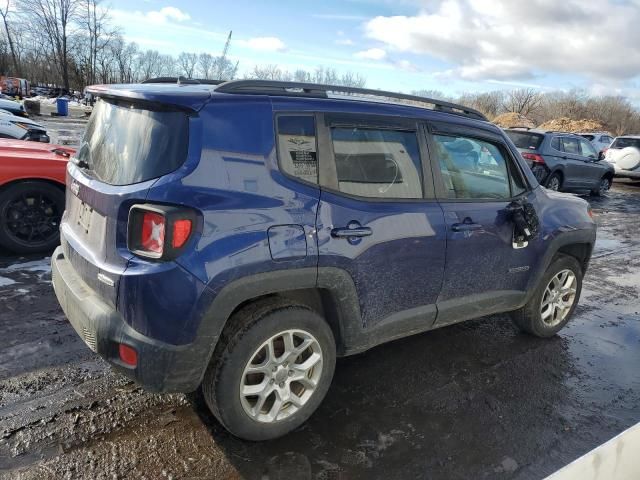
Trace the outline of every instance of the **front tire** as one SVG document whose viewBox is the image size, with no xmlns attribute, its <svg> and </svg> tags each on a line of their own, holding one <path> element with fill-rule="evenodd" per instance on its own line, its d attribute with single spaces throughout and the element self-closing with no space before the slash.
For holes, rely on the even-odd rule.
<svg viewBox="0 0 640 480">
<path fill-rule="evenodd" d="M 208 407 L 224 427 L 237 437 L 247 440 L 258 441 L 273 439 L 284 435 L 303 424 L 317 408 L 328 391 L 334 373 L 336 357 L 335 341 L 331 329 L 322 317 L 308 307 L 275 300 L 266 300 L 244 307 L 230 318 L 203 379 L 202 392 Z"/>
<path fill-rule="evenodd" d="M 558 333 L 568 322 L 578 303 L 582 286 L 582 269 L 578 261 L 573 257 L 562 255 L 556 257 L 545 273 L 538 287 L 529 301 L 525 306 L 511 314 L 512 319 L 516 326 L 522 331 L 541 338 L 551 337 Z"/>
<path fill-rule="evenodd" d="M 603 196 L 608 192 L 610 188 L 612 183 L 611 179 L 607 177 L 603 177 L 600 182 L 598 188 L 591 191 L 591 195 L 594 196 L 599 197 Z"/>
<path fill-rule="evenodd" d="M 25 181 L 11 185 L 0 193 L 0 245 L 5 248 L 17 253 L 33 253 L 53 250 L 59 243 L 59 227 L 65 204 L 65 196 L 62 190 L 51 184 L 40 181 Z"/>
</svg>

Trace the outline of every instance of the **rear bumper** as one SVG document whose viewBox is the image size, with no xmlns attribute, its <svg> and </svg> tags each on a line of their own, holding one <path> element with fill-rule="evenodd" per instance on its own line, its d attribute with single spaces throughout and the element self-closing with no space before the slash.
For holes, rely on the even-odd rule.
<svg viewBox="0 0 640 480">
<path fill-rule="evenodd" d="M 52 282 L 58 301 L 71 324 L 90 349 L 102 356 L 119 371 L 142 385 L 149 390 L 161 392 L 192 392 L 199 386 L 208 357 L 192 344 L 176 346 L 150 338 L 141 334 L 128 325 L 116 310 L 107 304 L 85 283 L 65 257 L 62 247 L 58 247 L 52 257 Z M 125 344 L 134 348 L 138 354 L 138 362 L 136 367 L 130 367 L 119 360 L 118 344 Z"/>
</svg>

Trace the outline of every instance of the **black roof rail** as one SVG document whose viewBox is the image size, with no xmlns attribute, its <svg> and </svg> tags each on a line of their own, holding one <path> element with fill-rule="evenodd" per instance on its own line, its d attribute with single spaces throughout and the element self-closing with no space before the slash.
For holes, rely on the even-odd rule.
<svg viewBox="0 0 640 480">
<path fill-rule="evenodd" d="M 177 77 L 156 77 L 147 79 L 141 82 L 142 84 L 159 83 L 187 84 L 219 85 L 226 82 L 223 80 L 197 79 L 188 78 L 181 76 Z"/>
<path fill-rule="evenodd" d="M 441 111 L 487 121 L 489 120 L 480 112 L 474 109 L 448 102 L 425 97 L 379 90 L 332 85 L 327 85 L 299 82 L 276 81 L 266 80 L 233 80 L 221 84 L 215 88 L 215 92 L 234 94 L 259 94 L 279 96 L 297 96 L 317 98 L 329 98 L 328 93 L 340 93 L 370 96 L 414 102 L 433 105 L 433 110 Z"/>
</svg>

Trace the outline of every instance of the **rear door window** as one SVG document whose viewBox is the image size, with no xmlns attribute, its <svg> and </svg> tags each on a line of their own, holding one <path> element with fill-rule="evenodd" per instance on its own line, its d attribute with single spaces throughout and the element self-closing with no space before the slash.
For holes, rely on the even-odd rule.
<svg viewBox="0 0 640 480">
<path fill-rule="evenodd" d="M 581 155 L 580 145 L 577 138 L 571 137 L 561 137 L 562 150 L 566 153 L 577 155 Z"/>
<path fill-rule="evenodd" d="M 332 127 L 330 131 L 333 148 L 339 191 L 347 194 L 364 197 L 392 199 L 423 199 L 422 180 L 422 169 L 416 132 L 360 127 Z"/>
<path fill-rule="evenodd" d="M 99 100 L 94 108 L 76 157 L 87 164 L 89 172 L 102 182 L 113 185 L 125 185 L 138 183 L 165 175 L 179 168 L 186 160 L 189 136 L 189 117 L 184 111 L 153 110 L 130 104 L 122 104 L 107 100 Z"/>
<path fill-rule="evenodd" d="M 281 169 L 286 173 L 309 183 L 318 184 L 318 163 L 315 118 L 311 115 L 282 115 L 277 118 L 279 160 Z"/>
</svg>

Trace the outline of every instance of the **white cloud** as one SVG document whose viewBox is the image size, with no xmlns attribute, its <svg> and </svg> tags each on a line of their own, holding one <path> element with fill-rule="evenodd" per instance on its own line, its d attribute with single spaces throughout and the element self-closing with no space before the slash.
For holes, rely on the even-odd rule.
<svg viewBox="0 0 640 480">
<path fill-rule="evenodd" d="M 378 48 L 372 48 L 367 50 L 357 52 L 353 55 L 357 58 L 361 59 L 378 60 L 383 60 L 386 56 L 386 51 L 382 49 Z"/>
<path fill-rule="evenodd" d="M 352 40 L 348 38 L 344 38 L 342 39 L 338 39 L 334 42 L 338 45 L 347 46 L 353 46 L 354 44 L 353 40 Z"/>
<path fill-rule="evenodd" d="M 602 81 L 613 79 L 629 81 L 640 74 L 640 2 L 633 0 L 624 2 L 619 0 L 567 0 L 560 2 L 553 0 L 531 0 L 527 2 L 517 2 L 510 0 L 443 0 L 429 2 L 416 16 L 379 16 L 365 23 L 365 34 L 370 38 L 384 43 L 388 49 L 432 56 L 453 64 L 454 68 L 449 73 L 468 80 L 494 79 L 499 80 L 528 80 L 543 72 L 580 75 Z"/>
<path fill-rule="evenodd" d="M 179 22 L 184 22 L 190 19 L 190 15 L 186 13 L 175 7 L 168 6 L 170 7 L 164 7 L 157 11 L 150 11 L 145 14 L 146 18 L 150 21 L 154 23 L 160 24 L 164 24 L 171 20 Z"/>
<path fill-rule="evenodd" d="M 239 40 L 238 43 L 246 47 L 254 50 L 274 52 L 282 51 L 286 50 L 286 46 L 283 41 L 276 37 L 255 37 L 247 40 Z"/>
</svg>

